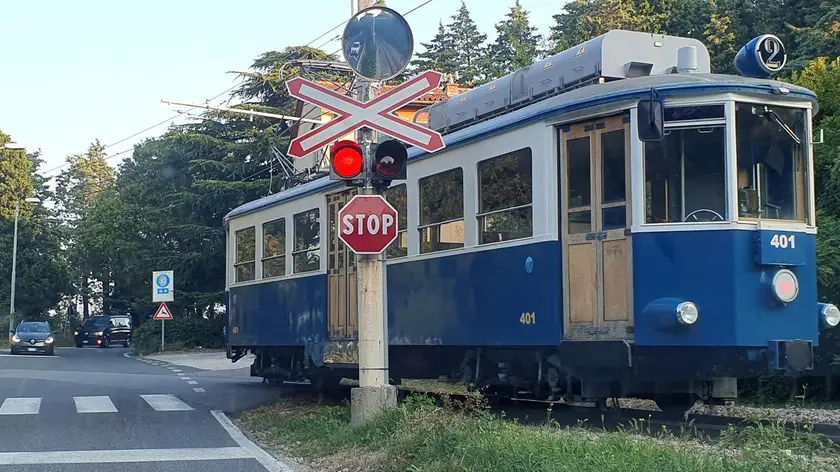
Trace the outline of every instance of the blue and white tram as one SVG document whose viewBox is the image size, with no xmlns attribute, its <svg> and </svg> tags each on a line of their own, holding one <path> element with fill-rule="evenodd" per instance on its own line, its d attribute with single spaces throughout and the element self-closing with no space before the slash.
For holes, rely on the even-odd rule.
<svg viewBox="0 0 840 472">
<path fill-rule="evenodd" d="M 654 398 L 661 406 L 686 406 L 701 398 L 709 403 L 737 397 L 736 379 L 768 372 L 811 370 L 820 330 L 838 325 L 840 312 L 834 305 L 818 303 L 816 291 L 815 221 L 811 122 L 817 106 L 814 92 L 767 78 L 785 65 L 784 45 L 773 35 L 764 35 L 748 43 L 735 60 L 742 76 L 710 74 L 710 55 L 702 43 L 693 39 L 624 31 L 613 31 L 427 109 L 430 127 L 445 133 L 446 149 L 433 154 L 411 148 L 407 182 L 394 182 L 385 195 L 399 212 L 400 238 L 387 250 L 387 299 L 390 371 L 394 380 L 446 376 L 532 398 L 596 404 L 610 397 Z M 238 207 L 224 218 L 227 232 L 228 346 L 234 362 L 249 351 L 256 355 L 251 375 L 272 379 L 312 380 L 325 387 L 357 374 L 357 302 L 354 258 L 335 233 L 337 211 L 356 191 L 324 177 Z"/>
</svg>

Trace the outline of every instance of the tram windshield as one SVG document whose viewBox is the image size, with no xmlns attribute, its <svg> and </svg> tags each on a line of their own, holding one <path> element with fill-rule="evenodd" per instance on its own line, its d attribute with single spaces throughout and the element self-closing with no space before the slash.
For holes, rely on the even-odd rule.
<svg viewBox="0 0 840 472">
<path fill-rule="evenodd" d="M 805 129 L 807 116 L 805 110 L 743 103 L 738 103 L 736 111 L 737 154 L 738 168 L 738 199 L 739 217 L 743 219 L 761 219 L 806 221 L 807 208 L 806 201 Z"/>
<path fill-rule="evenodd" d="M 722 221 L 726 219 L 726 177 L 725 122 L 723 115 L 723 106 L 709 106 L 666 109 L 666 127 L 664 140 L 645 143 L 646 205 L 646 223 L 662 223 Z"/>
</svg>

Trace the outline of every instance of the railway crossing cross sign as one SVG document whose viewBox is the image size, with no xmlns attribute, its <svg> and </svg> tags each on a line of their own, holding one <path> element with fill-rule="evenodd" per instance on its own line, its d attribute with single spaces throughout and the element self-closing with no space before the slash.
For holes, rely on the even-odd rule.
<svg viewBox="0 0 840 472">
<path fill-rule="evenodd" d="M 364 103 L 329 89 L 312 81 L 299 77 L 287 81 L 286 85 L 290 95 L 300 100 L 313 103 L 341 116 L 293 140 L 290 145 L 288 155 L 301 158 L 354 131 L 367 126 L 432 153 L 445 147 L 442 137 L 438 132 L 405 120 L 393 114 L 398 109 L 438 87 L 442 77 L 441 73 L 434 71 L 426 71 L 368 102 Z"/>
<path fill-rule="evenodd" d="M 398 236 L 398 213 L 382 195 L 356 195 L 340 210 L 338 216 L 340 224 L 339 238 L 356 254 L 378 254 L 384 251 Z"/>
<path fill-rule="evenodd" d="M 158 320 L 163 321 L 168 320 L 172 320 L 173 316 L 171 312 L 165 302 L 162 302 L 154 316 L 153 315 L 153 320 Z"/>
</svg>

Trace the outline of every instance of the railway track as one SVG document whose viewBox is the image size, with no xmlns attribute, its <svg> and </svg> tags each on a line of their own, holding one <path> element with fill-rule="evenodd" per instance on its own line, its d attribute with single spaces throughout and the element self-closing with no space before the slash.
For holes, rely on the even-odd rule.
<svg viewBox="0 0 840 472">
<path fill-rule="evenodd" d="M 654 436 L 661 433 L 667 433 L 679 437 L 687 437 L 716 439 L 725 431 L 734 428 L 741 430 L 763 426 L 782 426 L 788 437 L 801 437 L 805 435 L 813 435 L 827 445 L 840 447 L 840 425 L 814 423 L 806 424 L 746 418 L 742 417 L 698 414 L 684 414 L 628 408 L 611 408 L 603 409 L 568 405 L 562 402 L 519 401 L 509 398 L 497 398 L 492 406 L 482 397 L 456 393 L 444 393 L 433 391 L 420 391 L 416 389 L 399 389 L 400 402 L 412 394 L 421 394 L 433 398 L 440 405 L 456 410 L 483 409 L 504 420 L 516 421 L 522 424 L 537 426 L 549 424 L 559 427 L 583 427 L 611 431 L 631 431 L 638 434 Z M 350 386 L 325 394 L 317 394 L 308 383 L 285 382 L 284 386 L 292 387 L 293 395 L 314 396 L 323 404 L 344 404 L 350 401 Z"/>
</svg>

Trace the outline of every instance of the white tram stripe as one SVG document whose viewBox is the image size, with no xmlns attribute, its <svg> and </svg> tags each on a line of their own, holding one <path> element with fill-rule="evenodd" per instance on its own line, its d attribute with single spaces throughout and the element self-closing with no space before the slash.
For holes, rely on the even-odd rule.
<svg viewBox="0 0 840 472">
<path fill-rule="evenodd" d="M 0 408 L 0 415 L 36 415 L 39 413 L 41 402 L 41 398 L 6 398 Z"/>
<path fill-rule="evenodd" d="M 156 394 L 154 395 L 140 395 L 151 407 L 157 411 L 189 411 L 194 409 L 171 394 Z"/>
<path fill-rule="evenodd" d="M 110 396 L 83 396 L 79 397 L 73 397 L 76 407 L 77 413 L 106 413 L 119 412 L 109 397 Z"/>
</svg>

